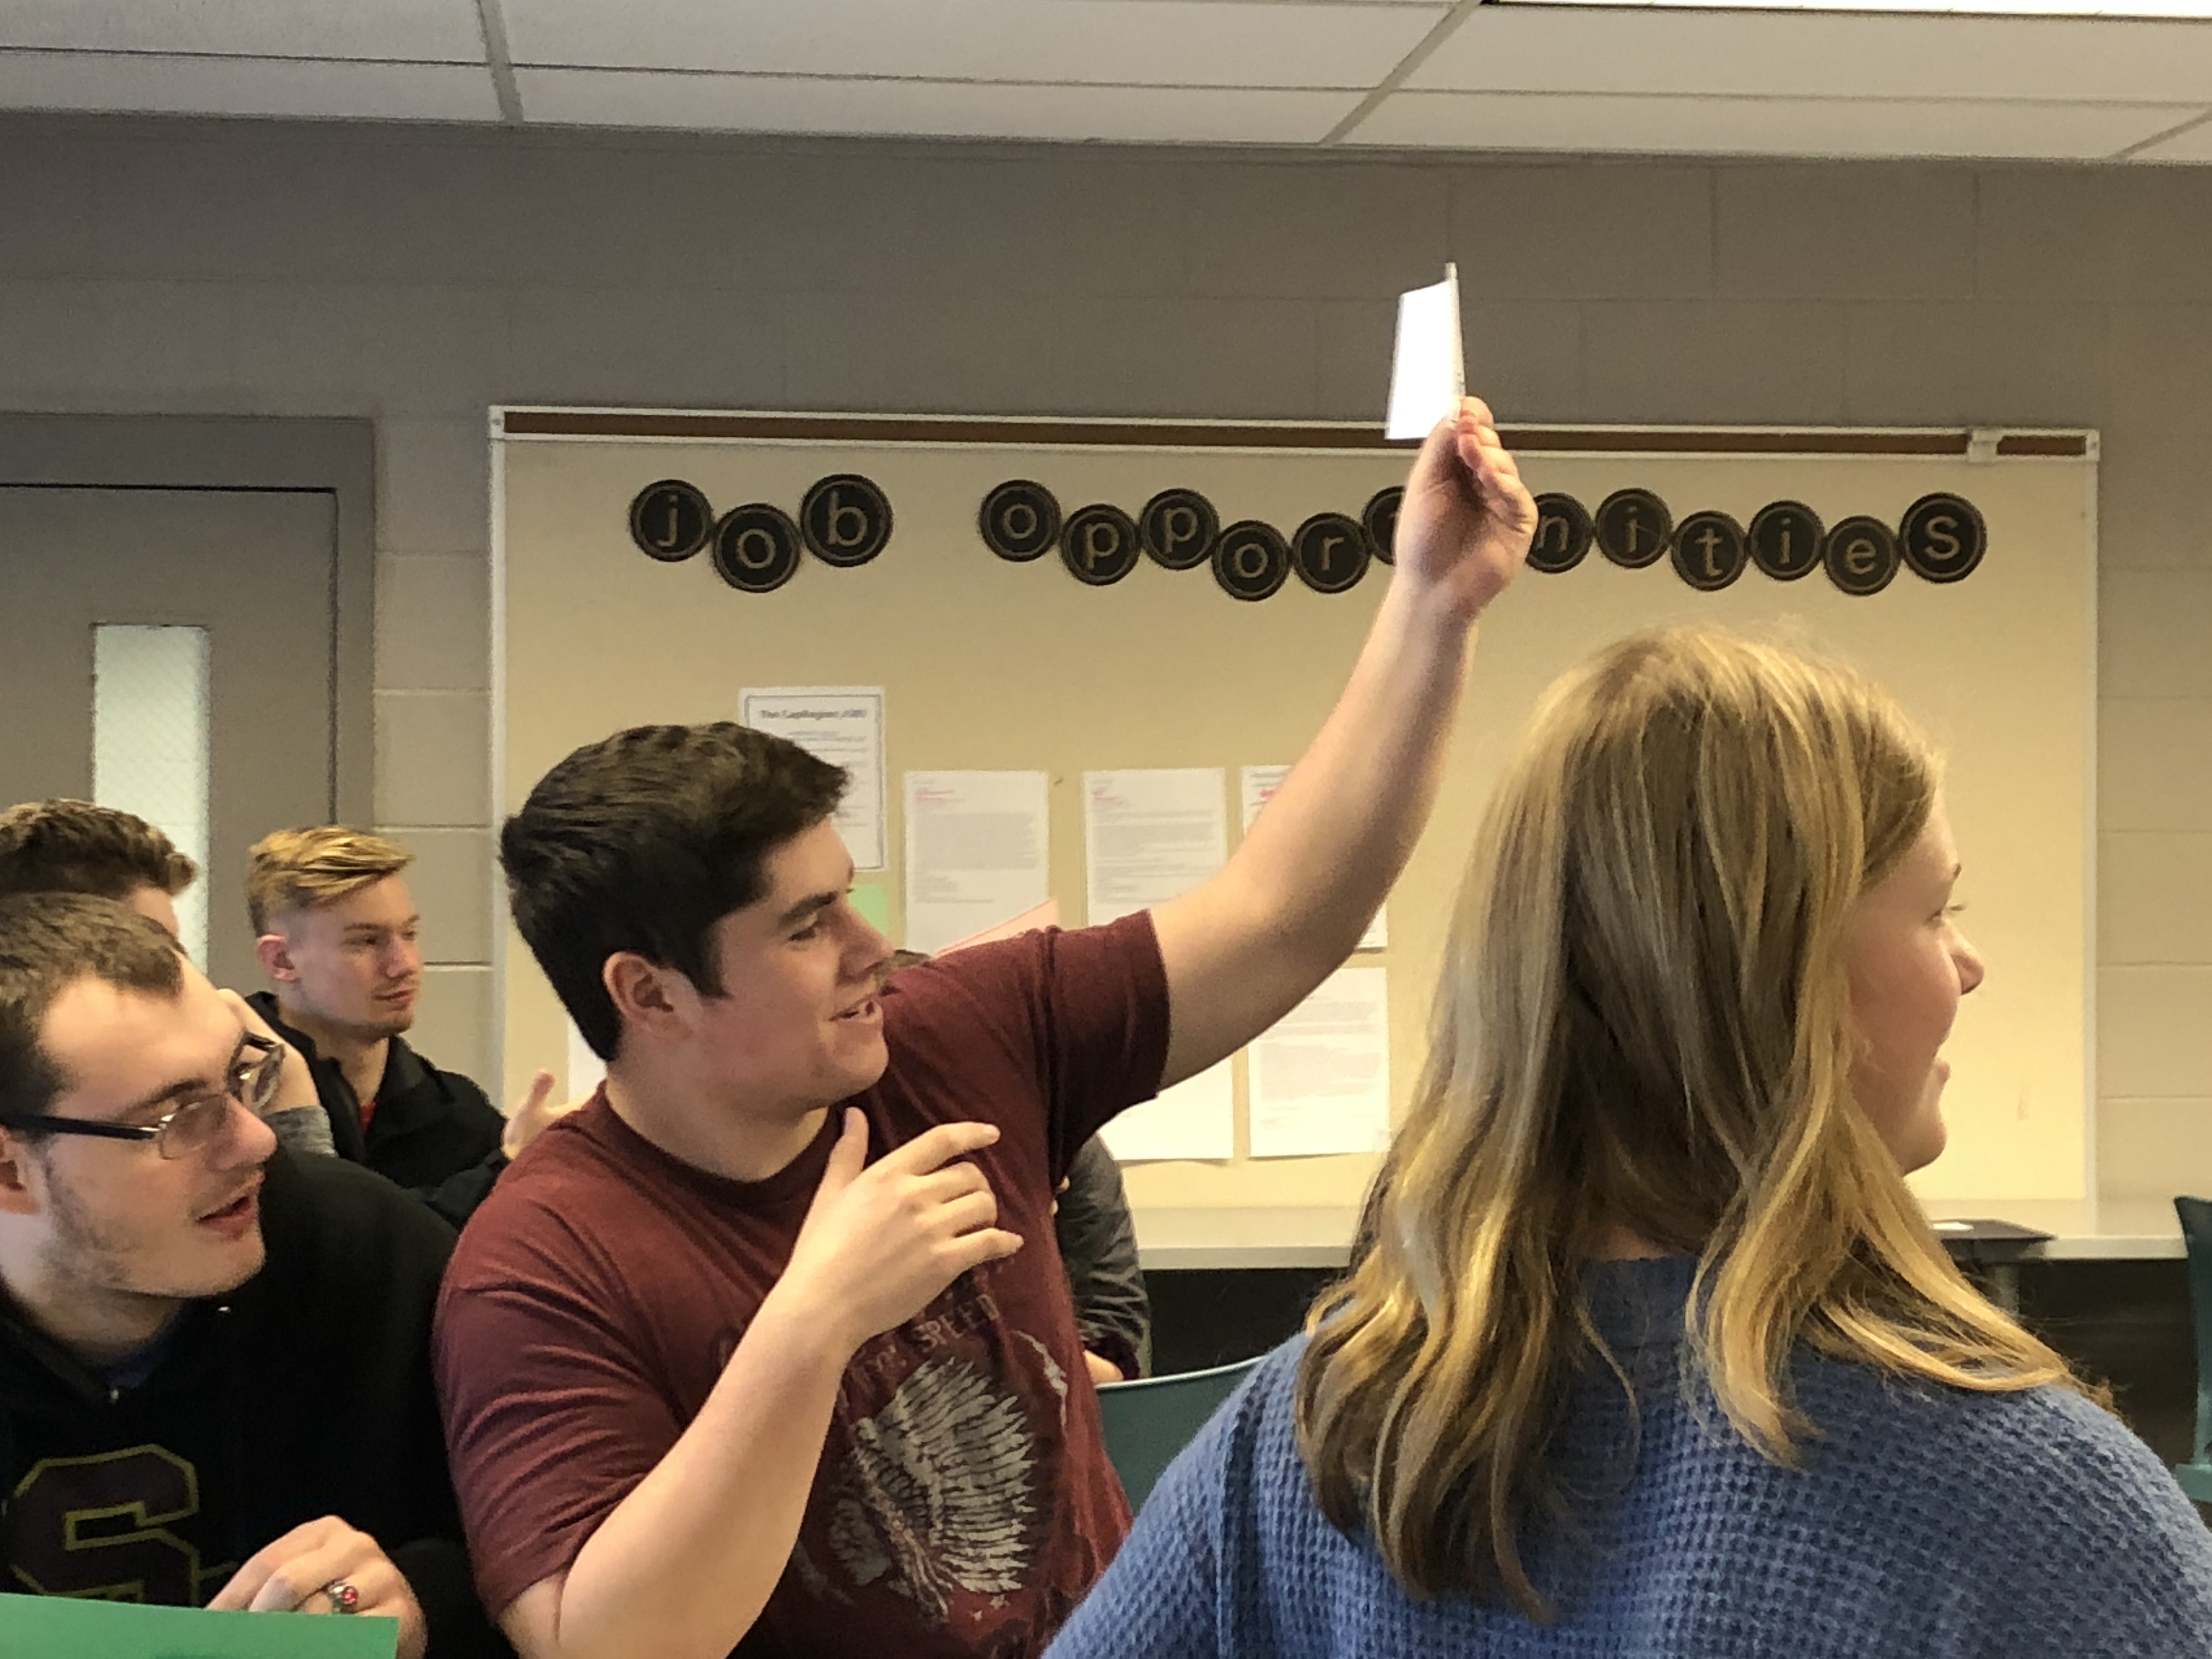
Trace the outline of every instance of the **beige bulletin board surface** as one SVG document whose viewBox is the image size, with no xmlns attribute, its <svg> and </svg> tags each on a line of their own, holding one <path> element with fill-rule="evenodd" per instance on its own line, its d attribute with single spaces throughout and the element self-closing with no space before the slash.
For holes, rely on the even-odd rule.
<svg viewBox="0 0 2212 1659">
<path fill-rule="evenodd" d="M 497 789 L 502 815 L 568 750 L 630 724 L 735 718 L 740 687 L 881 685 L 886 691 L 892 869 L 875 879 L 900 896 L 899 775 L 933 769 L 1046 769 L 1051 776 L 1052 890 L 1071 925 L 1085 915 L 1081 775 L 1087 768 L 1223 767 L 1234 848 L 1237 768 L 1293 760 L 1329 709 L 1390 574 L 1379 564 L 1349 593 L 1323 597 L 1291 580 L 1256 605 L 1229 599 L 1206 568 L 1172 573 L 1146 562 L 1114 586 L 1079 585 L 1052 555 L 1024 565 L 994 557 L 975 529 L 981 496 L 1015 477 L 1043 482 L 1066 508 L 1108 501 L 1133 514 L 1163 488 L 1200 489 L 1229 520 L 1258 516 L 1287 532 L 1316 511 L 1358 512 L 1374 489 L 1403 480 L 1406 451 L 1029 444 L 1008 422 L 976 427 L 984 441 L 902 441 L 851 432 L 829 440 L 507 436 L 495 415 Z M 2094 444 L 2081 455 L 1970 462 L 1960 454 L 1522 453 L 1532 488 L 1573 493 L 1586 507 L 1630 484 L 1656 490 L 1680 518 L 1713 507 L 1746 522 L 1769 501 L 1801 500 L 1831 523 L 1862 513 L 1894 523 L 1909 502 L 1937 489 L 1966 495 L 1988 520 L 1990 551 L 1968 580 L 1936 586 L 1904 570 L 1881 594 L 1846 598 L 1820 573 L 1784 585 L 1753 568 L 1719 593 L 1691 591 L 1666 562 L 1628 571 L 1593 553 L 1574 571 L 1525 574 L 1486 618 L 1437 811 L 1389 905 L 1389 976 L 1394 1116 L 1416 1077 L 1443 932 L 1485 792 L 1546 684 L 1596 646 L 1638 627 L 1692 619 L 1757 630 L 1850 657 L 1885 683 L 1950 752 L 1949 802 L 1966 870 L 1959 893 L 1990 974 L 1964 1007 L 1951 1044 L 1950 1151 L 1915 1182 L 1929 1200 L 2079 1200 L 2094 1186 L 2088 1164 L 2094 620 Z M 794 513 L 809 484 L 832 472 L 863 472 L 889 493 L 896 529 L 878 560 L 850 570 L 806 559 L 786 587 L 755 596 L 724 586 L 705 557 L 656 565 L 629 543 L 628 503 L 648 483 L 674 477 L 699 485 L 718 511 L 761 500 Z M 1224 1164 L 1133 1164 L 1127 1173 L 1143 1236 L 1196 1244 L 1247 1237 L 1258 1214 L 1343 1217 L 1359 1199 L 1371 1158 L 1248 1160 L 1239 1061 L 1238 1158 Z M 561 1063 L 565 1027 L 551 993 L 510 929 L 501 968 L 507 1074 Z M 1592 449 L 1637 435 L 1588 434 Z"/>
</svg>

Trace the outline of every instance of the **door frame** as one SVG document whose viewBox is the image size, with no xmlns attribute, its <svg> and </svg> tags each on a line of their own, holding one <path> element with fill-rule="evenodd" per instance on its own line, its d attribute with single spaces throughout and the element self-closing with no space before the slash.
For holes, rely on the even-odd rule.
<svg viewBox="0 0 2212 1659">
<path fill-rule="evenodd" d="M 143 416 L 0 414 L 0 486 L 325 493 L 333 503 L 331 768 L 325 787 L 331 820 L 369 827 L 374 824 L 374 430 L 369 419 Z"/>
</svg>

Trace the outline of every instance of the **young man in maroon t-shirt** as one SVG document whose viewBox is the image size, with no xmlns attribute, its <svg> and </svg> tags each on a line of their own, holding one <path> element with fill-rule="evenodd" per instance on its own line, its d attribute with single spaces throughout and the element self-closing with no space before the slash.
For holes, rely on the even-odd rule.
<svg viewBox="0 0 2212 1659">
<path fill-rule="evenodd" d="M 1409 854 L 1432 799 L 1478 615 L 1522 565 L 1536 514 L 1481 404 L 1469 399 L 1417 458 L 1397 525 L 1395 574 L 1346 692 L 1308 753 L 1221 874 L 1187 896 L 1103 928 L 1037 933 L 911 969 L 887 988 L 888 945 L 848 902 L 852 865 L 830 821 L 842 775 L 787 743 L 732 726 L 638 728 L 576 752 L 550 772 L 502 832 L 501 850 L 519 928 L 609 1075 L 601 1094 L 543 1135 L 479 1209 L 451 1265 L 439 1317 L 438 1361 L 452 1458 L 483 1595 L 526 1659 L 714 1659 L 720 1655 L 1035 1655 L 1118 1547 L 1128 1511 L 1109 1465 L 1050 1221 L 1053 1193 L 1079 1146 L 1116 1112 L 1217 1061 L 1288 1012 L 1348 954 Z"/>
</svg>

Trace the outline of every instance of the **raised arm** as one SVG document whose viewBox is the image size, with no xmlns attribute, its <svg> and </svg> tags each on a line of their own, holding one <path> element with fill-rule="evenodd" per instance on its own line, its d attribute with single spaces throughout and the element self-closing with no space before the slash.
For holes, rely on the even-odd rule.
<svg viewBox="0 0 2212 1659">
<path fill-rule="evenodd" d="M 1200 887 L 1157 908 L 1154 919 L 1170 994 L 1170 1036 L 1163 1084 L 1189 1077 L 1245 1043 L 1288 1012 L 1349 954 L 1409 856 L 1430 811 L 1460 697 L 1474 621 L 1522 565 L 1537 520 L 1534 504 L 1480 400 L 1470 398 L 1429 435 L 1414 463 L 1397 523 L 1394 578 L 1344 693 L 1320 732 L 1222 872 Z"/>
</svg>

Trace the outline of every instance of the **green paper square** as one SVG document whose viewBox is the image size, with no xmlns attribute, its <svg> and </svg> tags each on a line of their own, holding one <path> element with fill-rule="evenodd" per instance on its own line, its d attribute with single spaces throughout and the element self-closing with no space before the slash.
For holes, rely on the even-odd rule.
<svg viewBox="0 0 2212 1659">
<path fill-rule="evenodd" d="M 40 1659 L 395 1659 L 399 1626 L 397 1619 L 292 1613 L 219 1612 L 65 1597 L 0 1594 L 0 1654 L 38 1655 Z"/>
<path fill-rule="evenodd" d="M 891 927 L 890 896 L 887 889 L 878 885 L 856 884 L 851 888 L 849 896 L 853 907 L 878 931 L 889 936 Z"/>
</svg>

